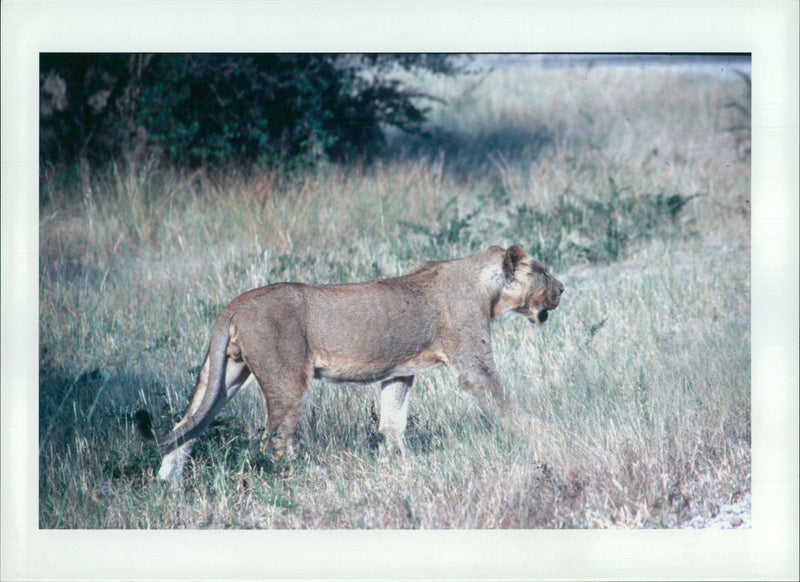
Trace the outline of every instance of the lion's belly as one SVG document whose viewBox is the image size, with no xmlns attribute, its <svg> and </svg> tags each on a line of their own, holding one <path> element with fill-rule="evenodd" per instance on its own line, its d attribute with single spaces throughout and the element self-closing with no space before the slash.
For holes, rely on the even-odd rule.
<svg viewBox="0 0 800 582">
<path fill-rule="evenodd" d="M 446 356 L 440 350 L 426 349 L 412 357 L 398 361 L 380 361 L 327 354 L 314 357 L 314 374 L 315 378 L 345 383 L 372 383 L 394 377 L 415 375 L 447 362 Z"/>
</svg>

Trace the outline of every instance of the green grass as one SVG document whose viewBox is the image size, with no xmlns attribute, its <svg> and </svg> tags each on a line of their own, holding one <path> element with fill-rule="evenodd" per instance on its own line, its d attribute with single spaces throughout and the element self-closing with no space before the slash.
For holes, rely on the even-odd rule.
<svg viewBox="0 0 800 582">
<path fill-rule="evenodd" d="M 401 154 L 365 168 L 324 167 L 291 176 L 213 172 L 179 173 L 154 164 L 132 171 L 118 166 L 96 174 L 87 193 L 61 175 L 45 176 L 40 197 L 40 526 L 44 528 L 509 528 L 674 527 L 750 490 L 750 305 L 749 162 L 731 128 L 729 103 L 741 101 L 742 79 L 709 77 L 679 69 L 542 69 L 513 67 L 432 87 L 450 103 L 433 112 L 430 141 L 391 140 Z M 313 383 L 298 427 L 299 451 L 293 464 L 274 466 L 258 449 L 267 411 L 257 386 L 246 387 L 224 410 L 196 448 L 177 492 L 155 481 L 160 455 L 134 432 L 133 413 L 146 407 L 162 431 L 183 414 L 215 315 L 234 296 L 253 287 L 285 280 L 319 283 L 365 280 L 394 275 L 422 260 L 463 255 L 490 245 L 519 243 L 550 266 L 567 288 L 561 305 L 542 329 L 510 316 L 494 324 L 495 355 L 513 404 L 508 417 L 492 428 L 448 369 L 418 377 L 411 400 L 407 458 L 384 453 L 377 444 L 377 388 Z"/>
</svg>

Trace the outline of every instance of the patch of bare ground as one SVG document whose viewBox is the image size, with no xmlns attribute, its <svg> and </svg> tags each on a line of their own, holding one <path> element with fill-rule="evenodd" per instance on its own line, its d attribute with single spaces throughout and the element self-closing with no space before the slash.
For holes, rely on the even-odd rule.
<svg viewBox="0 0 800 582">
<path fill-rule="evenodd" d="M 699 514 L 682 524 L 680 528 L 697 529 L 711 528 L 716 529 L 735 529 L 750 528 L 752 516 L 751 511 L 751 491 L 746 491 L 733 500 L 723 501 L 711 511 Z"/>
</svg>

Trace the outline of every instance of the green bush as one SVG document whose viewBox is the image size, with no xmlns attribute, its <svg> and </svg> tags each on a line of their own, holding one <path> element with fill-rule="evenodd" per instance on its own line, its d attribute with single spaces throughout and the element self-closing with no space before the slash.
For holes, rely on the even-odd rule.
<svg viewBox="0 0 800 582">
<path fill-rule="evenodd" d="M 418 133 L 427 113 L 424 102 L 434 98 L 404 85 L 395 74 L 400 71 L 421 70 L 453 76 L 459 69 L 444 55 L 232 54 L 42 54 L 40 61 L 40 149 L 43 162 L 94 165 L 122 156 L 141 158 L 147 150 L 155 150 L 173 164 L 184 165 L 298 162 L 302 165 L 322 158 L 341 159 L 366 156 L 383 142 L 383 125 Z"/>
</svg>

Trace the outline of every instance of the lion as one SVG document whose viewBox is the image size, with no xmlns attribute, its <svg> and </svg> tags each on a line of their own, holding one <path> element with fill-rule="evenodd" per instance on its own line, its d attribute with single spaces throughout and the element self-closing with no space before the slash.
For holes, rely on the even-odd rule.
<svg viewBox="0 0 800 582">
<path fill-rule="evenodd" d="M 264 441 L 274 458 L 292 454 L 293 435 L 311 378 L 358 384 L 380 383 L 379 435 L 402 449 L 413 377 L 442 364 L 454 368 L 460 386 L 497 410 L 506 410 L 506 397 L 493 357 L 489 323 L 496 317 L 512 310 L 539 325 L 547 321 L 549 312 L 557 307 L 565 287 L 537 261 L 516 244 L 506 250 L 498 246 L 458 259 L 424 262 L 401 276 L 364 283 L 329 285 L 279 283 L 251 290 L 235 298 L 222 310 L 213 327 L 209 346 L 185 415 L 168 434 L 157 437 L 139 417 L 141 432 L 154 438 L 163 456 L 158 478 L 177 483 L 195 442 L 222 408 L 252 376 L 260 386 L 267 403 L 267 422 Z"/>
</svg>

